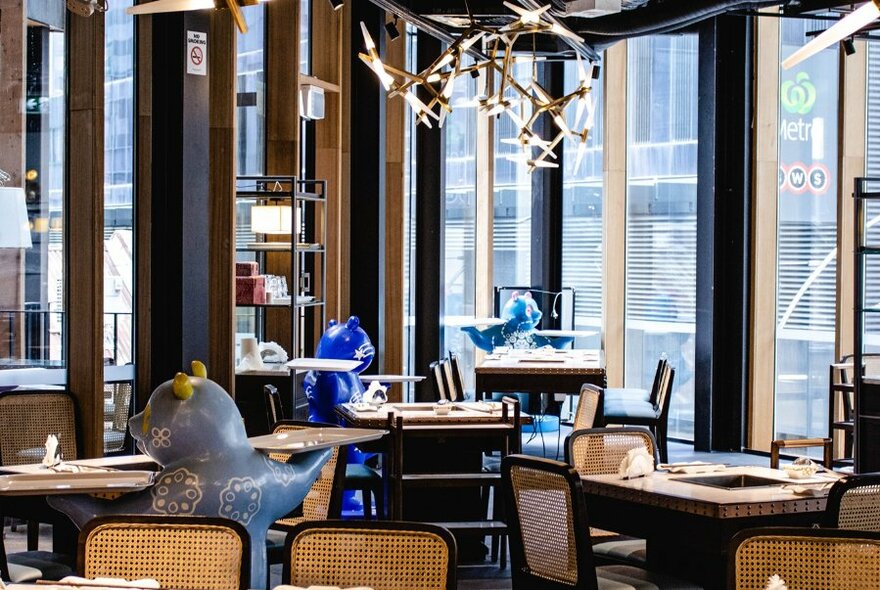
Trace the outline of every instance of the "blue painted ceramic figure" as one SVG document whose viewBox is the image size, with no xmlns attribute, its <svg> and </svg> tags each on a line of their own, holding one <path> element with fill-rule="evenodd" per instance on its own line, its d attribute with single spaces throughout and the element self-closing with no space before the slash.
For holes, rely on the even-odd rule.
<svg viewBox="0 0 880 590">
<path fill-rule="evenodd" d="M 515 290 L 502 309 L 501 318 L 506 323 L 481 330 L 471 326 L 461 328 L 467 333 L 478 348 L 490 352 L 496 347 L 503 346 L 519 349 L 539 348 L 547 345 L 560 349 L 572 342 L 574 337 L 547 337 L 538 335 L 534 333 L 542 317 L 542 313 L 530 292 L 521 293 Z"/>
<path fill-rule="evenodd" d="M 347 402 L 354 396 L 361 397 L 366 389 L 358 376 L 370 365 L 375 354 L 375 349 L 366 333 L 359 325 L 359 317 L 351 316 L 346 323 L 340 324 L 335 320 L 330 320 L 327 329 L 318 343 L 315 354 L 316 358 L 325 359 L 358 360 L 360 364 L 352 371 L 309 371 L 304 379 L 304 387 L 309 406 L 309 421 L 339 423 L 333 408 L 338 404 Z"/>
<path fill-rule="evenodd" d="M 262 588 L 267 580 L 265 537 L 270 524 L 289 513 L 301 503 L 330 455 L 330 449 L 292 455 L 290 463 L 281 463 L 254 449 L 248 441 L 241 415 L 229 394 L 207 377 L 202 363 L 193 363 L 194 378 L 181 373 L 155 390 L 144 410 L 129 420 L 129 429 L 139 448 L 163 467 L 156 477 L 154 486 L 141 492 L 126 494 L 114 500 L 104 500 L 82 495 L 54 496 L 49 499 L 50 505 L 68 515 L 79 528 L 96 516 L 115 514 L 195 515 L 229 518 L 242 524 L 248 531 L 251 541 L 251 588 Z"/>
</svg>

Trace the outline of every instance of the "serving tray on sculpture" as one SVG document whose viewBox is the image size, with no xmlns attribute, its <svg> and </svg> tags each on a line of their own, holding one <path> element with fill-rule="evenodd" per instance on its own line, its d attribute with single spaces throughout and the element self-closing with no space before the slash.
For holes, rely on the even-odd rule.
<svg viewBox="0 0 880 590">
<path fill-rule="evenodd" d="M 293 454 L 326 448 L 366 442 L 381 438 L 388 432 L 384 430 L 353 428 L 309 428 L 306 429 L 252 437 L 248 439 L 255 449 L 265 452 L 281 452 Z"/>
<path fill-rule="evenodd" d="M 16 474 L 0 476 L 0 495 L 50 495 L 80 493 L 84 494 L 110 492 L 131 492 L 143 490 L 153 485 L 155 472 L 150 471 L 133 470 L 129 471 L 56 472 Z"/>
</svg>

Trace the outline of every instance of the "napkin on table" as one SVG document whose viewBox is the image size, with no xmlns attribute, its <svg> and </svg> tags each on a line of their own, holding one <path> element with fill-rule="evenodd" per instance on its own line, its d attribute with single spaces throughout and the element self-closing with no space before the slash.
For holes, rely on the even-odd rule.
<svg viewBox="0 0 880 590">
<path fill-rule="evenodd" d="M 619 475 L 626 479 L 631 479 L 648 475 L 655 471 L 654 457 L 648 453 L 644 446 L 629 450 L 621 463 L 619 469 Z"/>
</svg>

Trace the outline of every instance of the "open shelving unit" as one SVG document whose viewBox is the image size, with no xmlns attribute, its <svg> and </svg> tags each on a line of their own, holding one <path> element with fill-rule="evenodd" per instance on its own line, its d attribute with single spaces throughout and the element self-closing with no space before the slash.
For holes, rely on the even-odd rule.
<svg viewBox="0 0 880 590">
<path fill-rule="evenodd" d="M 290 359 L 311 355 L 319 332 L 325 323 L 326 265 L 326 181 L 301 179 L 294 176 L 238 176 L 236 184 L 236 227 L 235 246 L 237 262 L 256 262 L 260 273 L 286 277 L 289 300 L 264 302 L 236 303 L 236 334 L 252 334 L 259 342 L 274 341 L 286 350 Z M 262 387 L 266 384 L 276 385 L 281 393 L 286 416 L 301 418 L 306 413 L 307 403 L 295 382 L 296 376 L 291 370 L 274 371 L 251 371 L 236 374 L 237 401 L 246 420 L 262 421 Z M 253 207 L 268 205 L 289 207 L 289 234 L 263 234 L 252 231 L 251 218 Z"/>
</svg>

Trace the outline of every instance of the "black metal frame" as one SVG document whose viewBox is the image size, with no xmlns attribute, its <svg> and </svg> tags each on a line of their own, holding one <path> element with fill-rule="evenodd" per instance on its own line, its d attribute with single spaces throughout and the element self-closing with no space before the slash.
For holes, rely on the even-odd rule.
<svg viewBox="0 0 880 590">
<path fill-rule="evenodd" d="M 217 517 L 183 516 L 121 515 L 96 517 L 85 524 L 79 535 L 77 551 L 77 571 L 81 576 L 85 570 L 85 549 L 88 537 L 97 527 L 107 524 L 117 523 L 185 525 L 189 524 L 225 527 L 231 530 L 240 537 L 242 544 L 242 554 L 239 584 L 240 590 L 250 589 L 250 537 L 244 526 L 238 522 L 229 519 Z"/>
<path fill-rule="evenodd" d="M 441 538 L 446 544 L 448 549 L 449 561 L 447 571 L 447 590 L 454 590 L 457 586 L 456 576 L 457 550 L 455 539 L 449 531 L 442 527 L 425 523 L 402 521 L 351 521 L 330 520 L 326 521 L 304 522 L 296 525 L 290 529 L 285 542 L 284 557 L 282 572 L 282 584 L 289 584 L 291 580 L 291 554 L 293 543 L 299 534 L 315 529 L 347 529 L 357 531 L 371 530 L 394 531 L 419 531 L 434 534 Z M 395 556 L 389 556 L 391 560 Z"/>
<path fill-rule="evenodd" d="M 825 510 L 823 514 L 823 519 L 821 524 L 823 528 L 837 528 L 839 525 L 839 517 L 842 498 L 848 492 L 860 487 L 871 486 L 880 486 L 880 473 L 869 473 L 871 474 L 853 475 L 835 482 L 828 494 Z"/>
</svg>

